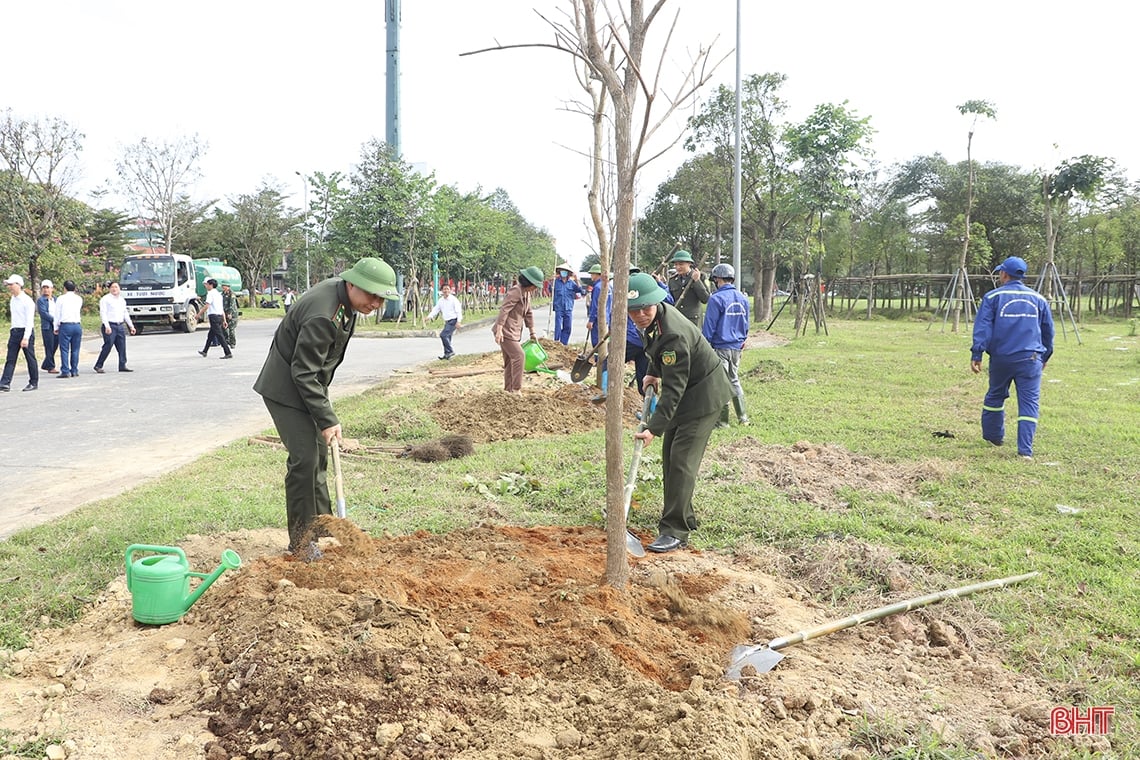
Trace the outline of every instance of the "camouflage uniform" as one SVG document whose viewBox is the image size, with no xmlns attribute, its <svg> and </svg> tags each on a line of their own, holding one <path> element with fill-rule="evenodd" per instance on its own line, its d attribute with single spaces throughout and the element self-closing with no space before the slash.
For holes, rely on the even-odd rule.
<svg viewBox="0 0 1140 760">
<path fill-rule="evenodd" d="M 224 285 L 222 293 L 223 308 L 227 321 L 227 325 L 225 329 L 227 341 L 230 347 L 236 347 L 236 325 L 238 321 L 239 315 L 236 298 L 230 287 Z"/>
</svg>

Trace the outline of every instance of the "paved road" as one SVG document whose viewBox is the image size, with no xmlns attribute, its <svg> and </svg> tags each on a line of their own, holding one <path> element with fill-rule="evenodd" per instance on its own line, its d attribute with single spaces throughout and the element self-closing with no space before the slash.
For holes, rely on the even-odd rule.
<svg viewBox="0 0 1140 760">
<path fill-rule="evenodd" d="M 118 373 L 114 351 L 106 363 L 106 374 L 98 375 L 91 370 L 101 344 L 97 337 L 85 335 L 81 350 L 79 378 L 63 379 L 42 372 L 38 391 L 23 393 L 27 378 L 21 357 L 12 384 L 13 392 L 0 394 L 0 409 L 6 429 L 0 440 L 0 494 L 0 538 L 66 513 L 87 502 L 112 496 L 189 462 L 214 448 L 272 427 L 272 422 L 260 398 L 252 389 L 279 319 L 245 321 L 239 327 L 234 359 L 222 362 L 220 349 L 214 347 L 205 360 L 198 355 L 207 335 L 205 328 L 193 334 L 148 331 L 128 338 L 128 363 L 134 373 Z M 337 374 L 331 392 L 333 400 L 362 392 L 386 379 L 393 371 L 437 359 L 442 349 L 437 337 L 369 338 L 357 333 Z M 458 354 L 497 351 L 487 323 L 465 325 L 452 342 Z M 585 302 L 577 302 L 573 335 L 584 340 Z M 536 330 L 543 336 L 548 323 L 548 308 L 535 309 Z"/>
</svg>

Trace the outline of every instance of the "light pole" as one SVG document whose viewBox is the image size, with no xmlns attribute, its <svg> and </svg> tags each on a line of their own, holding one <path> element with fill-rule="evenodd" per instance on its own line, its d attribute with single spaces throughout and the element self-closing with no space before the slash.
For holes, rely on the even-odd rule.
<svg viewBox="0 0 1140 760">
<path fill-rule="evenodd" d="M 304 236 L 305 256 L 306 274 L 305 290 L 306 292 L 311 283 L 310 267 L 308 222 L 309 211 L 308 196 L 308 181 L 306 176 L 302 175 L 299 171 L 295 171 L 295 174 L 302 179 L 304 190 L 303 198 L 304 208 Z"/>
</svg>

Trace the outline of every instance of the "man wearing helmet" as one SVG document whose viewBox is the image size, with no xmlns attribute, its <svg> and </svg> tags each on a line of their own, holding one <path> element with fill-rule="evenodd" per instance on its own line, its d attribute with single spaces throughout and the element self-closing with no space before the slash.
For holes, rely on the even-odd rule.
<svg viewBox="0 0 1140 760">
<path fill-rule="evenodd" d="M 719 358 L 693 324 L 674 307 L 664 303 L 667 294 L 650 274 L 638 273 L 629 278 L 628 315 L 643 335 L 650 369 L 644 379 L 644 387 L 655 386 L 658 391 L 658 401 L 645 429 L 635 435 L 647 444 L 662 435 L 663 513 L 658 526 L 659 536 L 646 548 L 659 554 L 686 546 L 691 531 L 698 525 L 692 502 L 697 476 L 706 446 L 721 409 L 729 402 L 732 392 Z"/>
<path fill-rule="evenodd" d="M 738 374 L 739 362 L 749 328 L 749 301 L 734 287 L 735 273 L 731 265 L 722 263 L 716 265 L 711 272 L 711 278 L 715 288 L 708 301 L 701 332 L 720 358 L 733 392 L 732 402 L 741 425 L 749 425 L 749 420 L 745 408 L 744 395 Z M 722 408 L 717 428 L 729 428 L 729 411 L 727 405 Z"/>
<path fill-rule="evenodd" d="M 710 297 L 710 293 L 701 273 L 693 264 L 693 259 L 690 253 L 684 250 L 679 250 L 670 258 L 676 273 L 668 279 L 667 286 L 674 303 L 679 311 L 695 325 L 700 326 L 701 305 L 707 303 Z"/>
<path fill-rule="evenodd" d="M 556 276 L 553 284 L 552 307 L 554 311 L 554 340 L 568 346 L 571 333 L 574 303 L 577 297 L 584 294 L 584 290 L 573 275 L 573 270 L 568 263 L 561 263 L 556 269 Z"/>
<path fill-rule="evenodd" d="M 398 297 L 394 269 L 378 258 L 365 257 L 340 275 L 320 282 L 294 303 L 275 332 L 268 355 L 254 386 L 266 405 L 288 454 L 285 484 L 290 553 L 307 563 L 321 557 L 311 525 L 319 515 L 332 513 L 326 478 L 328 449 L 334 439 L 342 439 L 341 425 L 331 405 L 328 390 L 355 328 L 357 313 L 366 315 L 383 308 L 386 299 Z"/>
</svg>

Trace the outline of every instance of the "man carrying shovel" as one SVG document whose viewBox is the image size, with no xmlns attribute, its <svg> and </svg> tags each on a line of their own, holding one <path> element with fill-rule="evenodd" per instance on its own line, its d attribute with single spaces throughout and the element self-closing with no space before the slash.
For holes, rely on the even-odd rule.
<svg viewBox="0 0 1140 760">
<path fill-rule="evenodd" d="M 365 257 L 339 276 L 318 283 L 293 305 L 276 330 L 265 363 L 253 387 L 262 396 L 288 454 L 285 484 L 290 553 L 306 563 L 321 558 L 311 526 L 319 515 L 332 513 L 326 476 L 329 445 L 342 438 L 341 425 L 331 405 L 328 390 L 354 331 L 357 313 L 367 315 L 383 308 L 386 299 L 398 297 L 394 269 L 380 259 Z"/>
<path fill-rule="evenodd" d="M 630 318 L 644 337 L 649 366 L 642 387 L 657 387 L 658 402 L 646 429 L 634 435 L 649 445 L 657 435 L 662 437 L 663 491 L 663 513 L 659 523 L 659 536 L 646 548 L 659 554 L 686 546 L 690 533 L 698 524 L 692 502 L 698 471 L 708 441 L 721 410 L 732 399 L 732 390 L 719 358 L 694 324 L 674 307 L 664 303 L 667 294 L 650 274 L 638 273 L 630 276 L 627 308 Z"/>
</svg>

